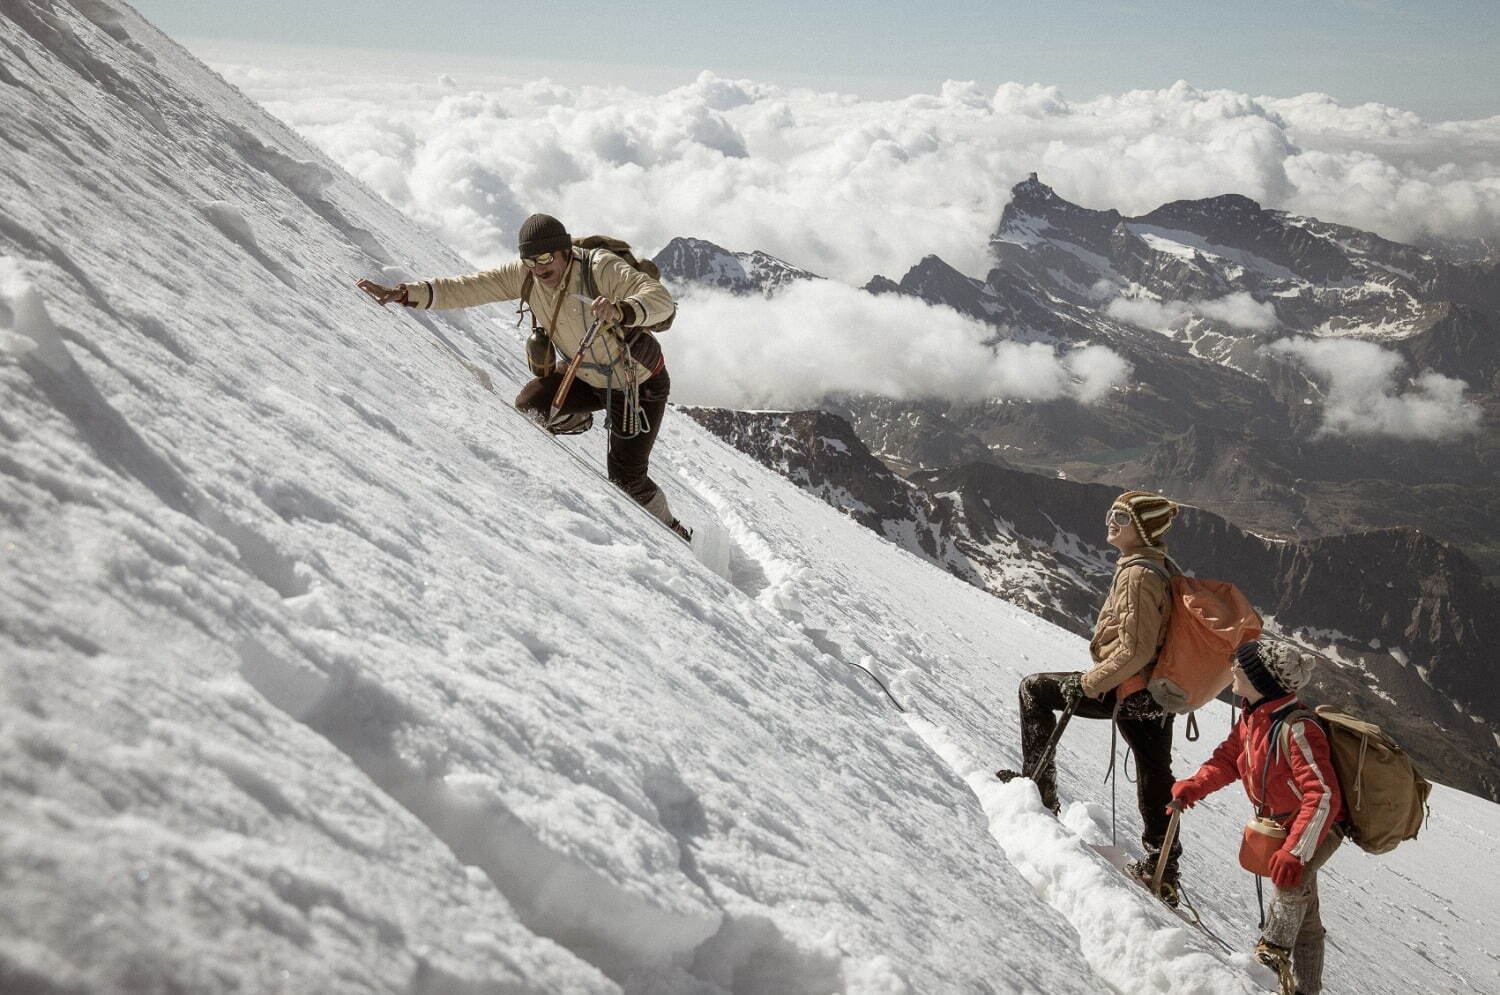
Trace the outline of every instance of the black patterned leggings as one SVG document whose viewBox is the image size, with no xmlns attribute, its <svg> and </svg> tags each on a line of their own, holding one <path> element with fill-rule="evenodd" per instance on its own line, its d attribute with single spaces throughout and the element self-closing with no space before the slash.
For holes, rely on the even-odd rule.
<svg viewBox="0 0 1500 995">
<path fill-rule="evenodd" d="M 1108 720 L 1116 717 L 1119 731 L 1133 754 L 1137 771 L 1137 801 L 1144 828 L 1141 839 L 1148 856 L 1153 859 L 1159 854 L 1170 818 L 1166 811 L 1175 779 L 1170 765 L 1174 716 L 1164 712 L 1145 689 L 1128 696 L 1115 715 L 1115 695 L 1112 690 L 1101 700 L 1084 698 L 1074 713 L 1075 717 Z M 1059 684 L 1068 673 L 1036 673 L 1023 679 L 1019 692 L 1024 772 L 1029 772 L 1056 727 L 1056 714 L 1066 706 Z M 1034 778 L 1044 801 L 1056 799 L 1056 771 L 1053 757 Z M 1172 848 L 1169 865 L 1174 868 L 1181 852 L 1180 833 Z"/>
</svg>

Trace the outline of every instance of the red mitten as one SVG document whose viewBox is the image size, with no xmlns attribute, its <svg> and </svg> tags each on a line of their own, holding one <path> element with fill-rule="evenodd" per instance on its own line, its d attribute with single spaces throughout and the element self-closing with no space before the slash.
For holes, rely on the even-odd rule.
<svg viewBox="0 0 1500 995">
<path fill-rule="evenodd" d="M 1174 800 L 1180 803 L 1183 808 L 1190 808 L 1205 796 L 1205 793 L 1197 783 L 1191 780 L 1176 781 L 1170 790 Z"/>
<path fill-rule="evenodd" d="M 1302 878 L 1304 867 L 1302 860 L 1292 855 L 1286 850 L 1282 849 L 1273 854 L 1270 859 L 1270 878 L 1277 887 L 1287 889 L 1296 887 L 1300 882 Z"/>
</svg>

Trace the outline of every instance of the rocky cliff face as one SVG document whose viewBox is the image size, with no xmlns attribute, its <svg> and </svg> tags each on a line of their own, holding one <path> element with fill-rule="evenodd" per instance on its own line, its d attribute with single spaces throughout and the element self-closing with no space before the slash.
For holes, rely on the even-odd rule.
<svg viewBox="0 0 1500 995">
<path fill-rule="evenodd" d="M 1270 633 L 1296 641 L 1324 659 L 1310 696 L 1355 710 L 1382 724 L 1440 781 L 1500 799 L 1500 676 L 1491 647 L 1500 645 L 1500 601 L 1464 553 L 1413 529 L 1388 529 L 1303 541 L 1278 540 L 1251 533 L 1210 512 L 1185 507 L 1170 532 L 1172 555 L 1190 572 L 1233 580 L 1264 614 Z M 987 462 L 913 473 L 906 481 L 883 467 L 844 420 L 822 412 L 749 413 L 690 407 L 685 411 L 716 434 L 883 535 L 992 593 L 1084 635 L 1090 631 L 1112 573 L 1112 551 L 1103 543 L 1103 514 L 1119 490 Z M 1195 442 L 1204 457 L 1215 459 L 1211 438 Z"/>
<path fill-rule="evenodd" d="M 865 446 L 845 420 L 821 411 L 773 412 L 742 412 L 723 409 L 683 406 L 677 410 L 695 419 L 729 443 L 872 530 L 937 563 L 956 564 L 951 541 L 945 542 L 935 521 L 934 504 L 925 492 L 889 471 Z M 966 580 L 974 579 L 957 570 Z"/>
<path fill-rule="evenodd" d="M 730 443 L 891 541 L 966 580 L 1075 632 L 1086 629 L 1097 606 L 1091 575 L 1107 574 L 1108 566 L 1098 551 L 1087 549 L 1077 537 L 1032 534 L 995 521 L 983 504 L 969 511 L 964 507 L 970 497 L 960 492 L 946 493 L 918 486 L 893 473 L 866 448 L 846 420 L 822 411 L 746 412 L 684 406 L 679 409 Z M 975 464 L 981 474 L 988 464 Z"/>
</svg>

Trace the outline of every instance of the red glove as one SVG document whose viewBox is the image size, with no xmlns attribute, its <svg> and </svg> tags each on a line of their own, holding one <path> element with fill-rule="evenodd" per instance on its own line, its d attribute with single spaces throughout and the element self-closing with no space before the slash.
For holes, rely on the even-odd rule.
<svg viewBox="0 0 1500 995">
<path fill-rule="evenodd" d="M 1304 865 L 1301 859 L 1291 855 L 1287 850 L 1283 849 L 1273 854 L 1270 859 L 1270 878 L 1277 887 L 1287 889 L 1296 887 L 1301 881 L 1304 869 Z"/>
<path fill-rule="evenodd" d="M 1190 808 L 1205 796 L 1206 794 L 1198 784 L 1191 780 L 1182 780 L 1174 783 L 1171 790 L 1172 797 L 1183 809 Z"/>
</svg>

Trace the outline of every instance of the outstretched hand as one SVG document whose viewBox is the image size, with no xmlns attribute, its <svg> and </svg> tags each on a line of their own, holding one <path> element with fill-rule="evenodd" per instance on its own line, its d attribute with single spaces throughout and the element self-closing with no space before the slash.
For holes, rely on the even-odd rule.
<svg viewBox="0 0 1500 995">
<path fill-rule="evenodd" d="M 408 304 L 405 286 L 387 287 L 369 280 L 361 280 L 355 285 L 383 307 L 387 304 L 393 302 L 405 305 Z"/>
</svg>

